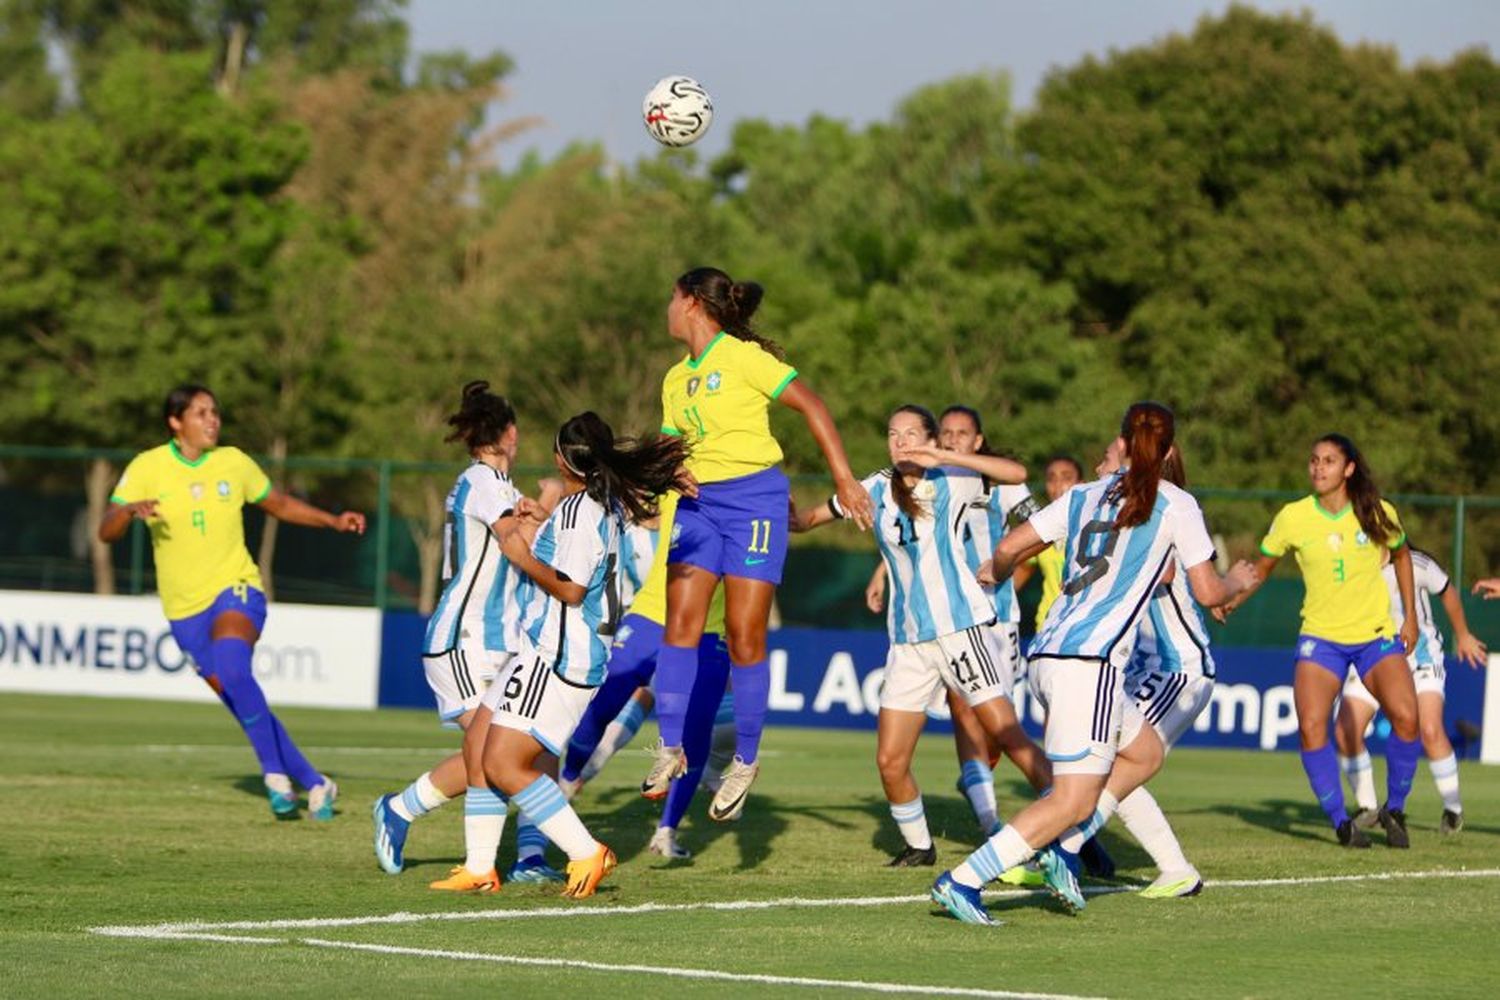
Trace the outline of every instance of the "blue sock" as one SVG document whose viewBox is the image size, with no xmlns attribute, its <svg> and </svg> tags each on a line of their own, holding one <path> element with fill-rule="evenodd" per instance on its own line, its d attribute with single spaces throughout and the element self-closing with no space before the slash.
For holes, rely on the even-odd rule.
<svg viewBox="0 0 1500 1000">
<path fill-rule="evenodd" d="M 632 701 L 632 695 L 643 682 L 633 673 L 608 674 L 588 706 L 569 740 L 559 777 L 568 780 L 576 780 L 602 739 L 606 727 L 617 715 L 623 706 Z"/>
<path fill-rule="evenodd" d="M 1420 740 L 1404 741 L 1392 733 L 1387 741 L 1386 753 L 1387 767 L 1387 808 L 1397 810 L 1404 810 L 1421 754 Z"/>
<path fill-rule="evenodd" d="M 1348 819 L 1344 804 L 1336 751 L 1331 743 L 1317 750 L 1301 752 L 1301 760 L 1314 794 L 1323 810 L 1335 828 Z"/>
<path fill-rule="evenodd" d="M 286 773 L 304 787 L 310 788 L 322 782 L 322 776 L 306 762 L 285 730 L 276 719 L 252 670 L 252 645 L 239 637 L 225 637 L 212 641 L 213 680 L 217 682 L 219 694 L 246 734 L 259 761 L 263 773 Z"/>
<path fill-rule="evenodd" d="M 753 763 L 757 758 L 768 705 L 770 678 L 768 658 L 752 664 L 736 666 L 733 671 L 734 714 L 736 729 L 736 755 L 746 763 Z"/>
<path fill-rule="evenodd" d="M 544 853 L 547 840 L 527 813 L 523 811 L 517 820 L 517 862 L 544 862 Z"/>
<path fill-rule="evenodd" d="M 272 718 L 274 726 L 277 749 L 287 773 L 293 780 L 307 790 L 324 781 L 323 777 L 302 753 L 278 719 L 273 713 Z"/>
<path fill-rule="evenodd" d="M 663 744 L 670 747 L 681 747 L 692 686 L 698 671 L 699 651 L 697 647 L 682 647 L 664 644 L 659 649 L 656 676 L 656 711 Z"/>
<path fill-rule="evenodd" d="M 983 761 L 975 760 L 966 760 L 962 763 L 959 784 L 961 789 L 966 790 L 972 786 L 978 784 L 990 783 L 994 780 L 992 772 Z"/>
<path fill-rule="evenodd" d="M 683 747 L 690 769 L 680 778 L 671 782 L 659 825 L 675 829 L 686 813 L 697 790 L 711 750 L 714 729 L 731 667 L 727 654 L 718 639 L 705 636 L 700 648 L 699 668 L 691 690 L 683 734 Z"/>
</svg>

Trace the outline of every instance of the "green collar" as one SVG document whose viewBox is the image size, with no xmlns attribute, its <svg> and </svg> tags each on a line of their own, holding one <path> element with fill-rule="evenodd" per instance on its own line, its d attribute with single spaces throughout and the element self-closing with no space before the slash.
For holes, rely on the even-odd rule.
<svg viewBox="0 0 1500 1000">
<path fill-rule="evenodd" d="M 705 347 L 700 355 L 695 358 L 690 358 L 687 363 L 690 369 L 696 370 L 718 342 L 727 335 L 727 332 L 721 330 L 715 336 Z"/>
<path fill-rule="evenodd" d="M 1322 505 L 1319 497 L 1316 494 L 1313 496 L 1315 508 L 1325 517 L 1331 520 L 1337 520 L 1341 518 L 1352 509 L 1352 501 L 1347 502 L 1341 510 L 1337 513 L 1331 513 Z"/>
<path fill-rule="evenodd" d="M 196 461 L 189 461 L 181 452 L 176 443 L 175 438 L 169 441 L 169 446 L 172 456 L 183 464 L 191 468 L 196 468 L 202 464 L 208 457 L 214 449 L 206 449 Z"/>
</svg>

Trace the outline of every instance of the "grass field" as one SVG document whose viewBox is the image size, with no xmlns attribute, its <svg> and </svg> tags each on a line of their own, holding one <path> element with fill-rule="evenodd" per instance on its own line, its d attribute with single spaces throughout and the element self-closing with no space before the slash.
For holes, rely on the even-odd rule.
<svg viewBox="0 0 1500 1000">
<path fill-rule="evenodd" d="M 1467 831 L 1443 840 L 1435 833 L 1439 806 L 1424 765 L 1411 805 L 1412 850 L 1340 851 L 1310 798 L 1295 755 L 1181 750 L 1153 787 L 1210 886 L 1200 898 L 1151 902 L 1102 884 L 1084 915 L 1070 918 L 1039 894 L 996 895 L 1000 929 L 962 926 L 922 901 L 935 871 L 881 868 L 898 843 L 874 774 L 871 734 L 773 730 L 762 776 L 743 822 L 724 828 L 706 822 L 700 798 L 681 833 L 694 858 L 670 864 L 643 851 L 657 812 L 633 793 L 646 759 L 629 750 L 579 797 L 580 813 L 623 863 L 594 899 L 571 905 L 552 887 L 508 887 L 500 896 L 452 898 L 426 889 L 461 853 L 461 802 L 414 826 L 402 876 L 383 875 L 371 857 L 368 806 L 378 792 L 396 789 L 437 759 L 452 739 L 422 713 L 288 710 L 281 714 L 315 761 L 342 784 L 341 815 L 331 824 L 271 819 L 248 746 L 218 706 L 4 695 L 0 700 L 0 931 L 0 996 L 135 996 L 550 995 L 643 989 L 654 998 L 709 995 L 846 996 L 902 984 L 913 994 L 1123 996 L 1493 995 L 1500 910 L 1500 770 L 1464 765 Z M 955 864 L 978 839 L 969 812 L 953 788 L 955 769 L 946 737 L 926 739 L 916 763 L 943 866 Z M 1127 885 L 1151 878 L 1145 856 L 1115 828 L 1104 834 Z M 1014 810 L 1019 788 L 1005 771 L 1001 807 Z M 666 969 L 723 972 L 727 979 L 687 978 Z M 705 908 L 747 900 L 763 906 Z"/>
</svg>

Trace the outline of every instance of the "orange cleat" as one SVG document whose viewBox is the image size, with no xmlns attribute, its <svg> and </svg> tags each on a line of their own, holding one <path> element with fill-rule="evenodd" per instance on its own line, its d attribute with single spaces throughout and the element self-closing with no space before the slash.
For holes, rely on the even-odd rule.
<svg viewBox="0 0 1500 1000">
<path fill-rule="evenodd" d="M 617 862 L 615 854 L 607 846 L 600 844 L 597 851 L 587 859 L 569 862 L 566 869 L 567 883 L 562 895 L 574 899 L 580 899 L 593 895 L 601 881 L 615 869 Z"/>
<path fill-rule="evenodd" d="M 458 892 L 497 893 L 501 890 L 501 879 L 496 870 L 492 869 L 486 874 L 479 876 L 474 875 L 461 865 L 453 868 L 448 878 L 431 882 L 429 888 L 434 890 Z"/>
</svg>

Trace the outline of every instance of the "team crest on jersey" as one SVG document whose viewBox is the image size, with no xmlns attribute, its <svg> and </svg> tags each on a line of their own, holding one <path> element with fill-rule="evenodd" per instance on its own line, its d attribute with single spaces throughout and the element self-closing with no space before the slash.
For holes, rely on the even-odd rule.
<svg viewBox="0 0 1500 1000">
<path fill-rule="evenodd" d="M 694 376 L 687 381 L 686 388 L 687 395 L 691 397 L 695 394 L 701 382 L 700 377 Z"/>
<path fill-rule="evenodd" d="M 1363 530 L 1356 533 L 1355 539 L 1357 544 L 1361 546 L 1366 546 L 1369 542 L 1369 537 Z"/>
<path fill-rule="evenodd" d="M 709 392 L 716 392 L 721 388 L 722 382 L 722 374 L 718 371 L 714 371 L 707 376 L 706 381 L 706 387 Z"/>
<path fill-rule="evenodd" d="M 217 482 L 216 487 L 218 494 L 221 498 L 229 498 L 231 490 L 229 482 L 225 480 L 221 480 Z"/>
<path fill-rule="evenodd" d="M 674 545 L 679 541 L 682 531 L 682 527 L 680 523 L 674 522 L 670 540 L 670 544 Z"/>
<path fill-rule="evenodd" d="M 1316 649 L 1316 643 L 1312 640 L 1306 640 L 1299 646 L 1299 655 L 1305 659 L 1310 658 L 1314 653 Z"/>
<path fill-rule="evenodd" d="M 1343 540 L 1342 534 L 1338 532 L 1328 534 L 1327 543 L 1330 549 L 1335 552 L 1339 552 L 1342 548 Z"/>
<path fill-rule="evenodd" d="M 200 482 L 192 482 L 189 487 L 189 491 L 191 496 L 194 501 L 200 500 L 204 492 L 204 485 Z"/>
</svg>

